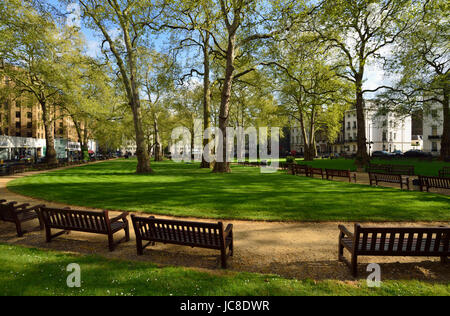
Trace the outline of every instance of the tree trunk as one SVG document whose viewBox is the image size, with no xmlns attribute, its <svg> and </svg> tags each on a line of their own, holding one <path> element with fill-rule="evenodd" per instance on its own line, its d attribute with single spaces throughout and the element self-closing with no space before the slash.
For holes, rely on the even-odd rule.
<svg viewBox="0 0 450 316">
<path fill-rule="evenodd" d="M 225 79 L 222 90 L 221 97 L 221 102 L 219 120 L 219 128 L 223 134 L 222 145 L 223 143 L 223 148 L 222 152 L 223 156 L 221 162 L 216 161 L 213 172 L 218 173 L 231 173 L 230 162 L 226 161 L 227 155 L 226 149 L 227 129 L 229 121 L 229 110 L 234 73 L 235 46 L 236 38 L 235 32 L 231 32 L 229 36 L 227 53 L 226 72 Z"/>
<path fill-rule="evenodd" d="M 45 101 L 40 101 L 43 113 L 43 122 L 45 131 L 46 145 L 46 162 L 49 164 L 56 164 L 58 163 L 57 156 L 55 148 L 54 134 L 54 130 L 52 126 L 50 118 L 50 114 L 48 110 L 47 105 Z"/>
<path fill-rule="evenodd" d="M 147 147 L 142 125 L 141 111 L 139 102 L 135 99 L 132 105 L 133 118 L 135 130 L 136 138 L 136 145 L 137 149 L 136 152 L 138 163 L 136 172 L 139 174 L 151 173 L 153 172 L 150 166 L 150 160 L 149 155 L 147 151 Z"/>
<path fill-rule="evenodd" d="M 82 160 L 83 158 L 83 152 L 84 148 L 83 137 L 80 125 L 75 119 L 73 115 L 70 115 L 74 124 L 77 134 L 78 139 L 80 144 L 81 152 L 81 156 L 79 156 L 79 159 Z"/>
<path fill-rule="evenodd" d="M 203 103 L 204 109 L 203 113 L 204 119 L 203 125 L 204 123 L 203 129 L 205 130 L 209 129 L 211 125 L 210 122 L 210 114 L 211 98 L 210 75 L 210 66 L 209 45 L 210 37 L 209 32 L 205 32 L 205 37 L 203 50 L 204 58 L 204 84 L 203 99 L 204 97 Z M 209 169 L 211 168 L 211 164 L 207 161 L 202 153 L 202 160 L 200 168 Z M 209 139 L 203 139 L 203 148 L 207 147 L 209 143 Z"/>
<path fill-rule="evenodd" d="M 161 149 L 160 137 L 159 128 L 158 122 L 156 117 L 155 116 L 154 123 L 155 142 L 154 149 L 154 151 L 155 161 L 158 162 L 163 160 Z"/>
<path fill-rule="evenodd" d="M 313 159 L 311 155 L 310 140 L 308 134 L 306 130 L 304 119 L 304 115 L 301 109 L 300 111 L 300 119 L 301 129 L 303 137 L 304 149 L 304 161 L 312 161 Z"/>
<path fill-rule="evenodd" d="M 444 87 L 443 118 L 444 116 L 443 125 L 443 133 L 441 141 L 441 149 L 440 158 L 445 161 L 449 159 L 450 159 L 450 119 L 449 100 L 449 96 L 448 89 Z"/>
<path fill-rule="evenodd" d="M 136 137 L 136 145 L 137 149 L 136 152 L 138 163 L 136 172 L 139 174 L 143 174 L 152 173 L 153 171 L 150 166 L 150 160 L 144 132 L 142 124 L 142 117 L 139 91 L 137 81 L 138 80 L 137 75 L 136 50 L 129 34 L 128 24 L 126 22 L 122 27 L 124 35 L 124 39 L 127 52 L 128 66 L 130 73 L 129 85 L 127 89 L 128 98 L 130 102 L 130 106 L 132 110 Z"/>
<path fill-rule="evenodd" d="M 362 89 L 362 82 L 363 76 L 361 73 L 356 80 L 356 110 L 358 126 L 357 145 L 356 163 L 358 167 L 362 167 L 368 164 L 370 160 L 367 150 L 366 125 L 365 116 L 364 101 Z"/>
<path fill-rule="evenodd" d="M 195 127 L 193 127 L 191 131 L 191 136 L 190 153 L 190 157 L 191 161 L 194 161 L 195 157 L 194 151 L 195 149 Z"/>
</svg>

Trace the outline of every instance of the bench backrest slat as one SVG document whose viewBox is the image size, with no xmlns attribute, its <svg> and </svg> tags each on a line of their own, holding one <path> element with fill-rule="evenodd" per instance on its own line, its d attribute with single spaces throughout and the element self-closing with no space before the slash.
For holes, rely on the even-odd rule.
<svg viewBox="0 0 450 316">
<path fill-rule="evenodd" d="M 108 231 L 107 216 L 107 212 L 101 212 L 83 211 L 63 209 L 43 208 L 40 211 L 45 222 L 48 227 L 57 229 L 81 231 L 107 233 Z"/>
<path fill-rule="evenodd" d="M 327 176 L 344 177 L 350 177 L 351 175 L 350 170 L 341 170 L 329 169 L 325 169 Z"/>
<path fill-rule="evenodd" d="M 420 255 L 420 256 L 445 254 L 449 255 L 450 233 L 450 228 L 447 227 L 443 228 L 364 228 L 357 226 L 355 230 L 355 239 L 356 251 L 362 254 L 367 253 L 393 255 Z"/>
<path fill-rule="evenodd" d="M 136 225 L 137 232 L 137 236 L 143 240 L 159 242 L 169 242 L 191 246 L 207 246 L 207 247 L 220 249 L 223 232 L 223 227 L 220 223 L 216 224 L 194 222 L 163 220 L 152 218 L 147 218 L 132 216 L 133 220 Z"/>
<path fill-rule="evenodd" d="M 447 178 L 450 177 L 450 167 L 444 167 L 443 169 L 439 171 L 439 177 L 443 178 Z"/>
<path fill-rule="evenodd" d="M 415 166 L 411 165 L 399 165 L 379 164 L 369 164 L 369 166 L 365 169 L 369 173 L 380 173 L 398 175 L 406 175 L 411 176 L 415 175 Z"/>
<path fill-rule="evenodd" d="M 374 180 L 382 182 L 388 182 L 401 183 L 402 179 L 402 176 L 400 175 L 392 174 L 374 173 L 369 173 L 369 178 L 372 180 Z"/>
<path fill-rule="evenodd" d="M 435 177 L 427 176 L 419 176 L 419 182 L 421 186 L 430 188 L 449 189 L 450 189 L 450 178 Z"/>
</svg>

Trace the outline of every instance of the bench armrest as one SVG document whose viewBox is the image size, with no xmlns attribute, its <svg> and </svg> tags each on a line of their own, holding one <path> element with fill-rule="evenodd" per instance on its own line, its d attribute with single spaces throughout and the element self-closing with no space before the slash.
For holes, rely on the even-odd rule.
<svg viewBox="0 0 450 316">
<path fill-rule="evenodd" d="M 25 211 L 35 211 L 45 207 L 47 205 L 38 205 L 22 210 Z"/>
<path fill-rule="evenodd" d="M 25 203 L 17 206 L 13 206 L 17 209 L 24 209 L 28 207 L 29 206 L 31 205 L 29 203 Z"/>
<path fill-rule="evenodd" d="M 351 237 L 349 238 L 354 238 L 354 234 L 349 231 L 345 226 L 341 225 L 339 225 L 339 229 L 343 235 L 344 234 L 346 236 Z"/>
<path fill-rule="evenodd" d="M 224 232 L 224 236 L 225 240 L 231 233 L 232 235 L 233 226 L 232 224 L 229 224 L 225 230 Z"/>
<path fill-rule="evenodd" d="M 128 215 L 130 214 L 127 212 L 123 212 L 123 213 L 113 218 L 110 218 L 110 222 L 113 223 L 114 223 L 122 219 L 122 220 L 126 220 Z"/>
</svg>

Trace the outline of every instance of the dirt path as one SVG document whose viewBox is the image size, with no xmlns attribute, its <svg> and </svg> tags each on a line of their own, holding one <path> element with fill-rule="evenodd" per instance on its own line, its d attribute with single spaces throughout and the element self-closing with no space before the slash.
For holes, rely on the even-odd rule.
<svg viewBox="0 0 450 316">
<path fill-rule="evenodd" d="M 235 255 L 229 262 L 231 270 L 276 274 L 286 277 L 301 279 L 309 278 L 317 280 L 334 279 L 345 281 L 353 279 L 345 265 L 337 261 L 338 223 L 295 223 L 240 221 L 228 221 L 234 225 L 235 237 Z M 72 232 L 70 235 L 59 237 L 49 244 L 45 243 L 44 233 L 35 228 L 38 224 L 37 220 L 23 226 L 32 231 L 21 238 L 17 238 L 14 224 L 0 222 L 0 242 L 84 254 L 97 254 L 105 257 L 152 262 L 161 265 L 181 266 L 220 271 L 219 253 L 215 251 L 160 244 L 147 249 L 141 258 L 136 255 L 134 232 L 131 226 L 131 242 L 121 245 L 112 253 L 108 252 L 106 236 Z M 382 264 L 383 279 L 419 279 L 446 283 L 450 282 L 450 265 L 441 265 L 437 258 L 374 258 L 362 257 L 360 261 L 360 276 L 364 277 L 368 274 L 365 270 L 368 263 L 377 263 Z M 68 205 L 47 202 L 18 195 L 7 190 L 6 185 L 11 180 L 39 172 L 32 172 L 22 175 L 0 178 L 0 198 L 33 204 L 44 204 L 54 207 L 67 207 Z M 450 225 L 446 223 L 402 223 L 401 226 L 429 226 Z M 382 226 L 399 226 L 399 224 L 387 223 Z M 353 229 L 353 223 L 346 223 L 349 228 Z M 171 217 L 157 216 L 162 219 Z"/>
</svg>

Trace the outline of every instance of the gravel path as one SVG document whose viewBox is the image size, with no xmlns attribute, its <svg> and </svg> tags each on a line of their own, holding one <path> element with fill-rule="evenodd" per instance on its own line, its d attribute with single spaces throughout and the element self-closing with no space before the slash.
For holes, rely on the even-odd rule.
<svg viewBox="0 0 450 316">
<path fill-rule="evenodd" d="M 331 279 L 346 281 L 354 280 L 345 265 L 337 261 L 338 235 L 337 222 L 317 223 L 297 223 L 242 221 L 227 221 L 234 224 L 235 240 L 235 255 L 229 262 L 229 270 L 276 274 L 291 278 L 304 279 L 308 278 L 316 280 Z M 73 232 L 56 239 L 49 244 L 45 243 L 44 233 L 36 228 L 37 221 L 24 224 L 25 229 L 30 230 L 23 238 L 17 238 L 14 224 L 0 222 L 0 242 L 83 254 L 97 254 L 105 257 L 152 262 L 162 266 L 182 266 L 211 271 L 220 272 L 219 253 L 215 251 L 160 244 L 147 248 L 142 258 L 136 255 L 134 232 L 131 225 L 131 242 L 121 245 L 112 253 L 108 252 L 106 236 Z M 448 283 L 450 279 L 450 265 L 441 265 L 438 258 L 407 258 L 361 257 L 359 268 L 361 278 L 369 274 L 365 270 L 368 263 L 381 263 L 383 279 L 416 279 Z M 44 204 L 54 207 L 66 207 L 69 205 L 47 202 L 18 195 L 7 190 L 6 186 L 9 181 L 27 175 L 36 174 L 36 171 L 25 174 L 0 178 L 0 198 L 33 204 Z M 450 223 L 402 223 L 401 226 L 437 226 L 450 224 Z M 400 226 L 394 223 L 386 223 L 382 226 Z M 353 228 L 354 223 L 345 223 L 349 228 Z M 381 225 L 367 223 L 363 225 L 377 226 Z M 157 216 L 162 219 L 171 217 Z M 199 220 L 189 218 L 185 220 Z"/>
</svg>

